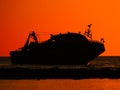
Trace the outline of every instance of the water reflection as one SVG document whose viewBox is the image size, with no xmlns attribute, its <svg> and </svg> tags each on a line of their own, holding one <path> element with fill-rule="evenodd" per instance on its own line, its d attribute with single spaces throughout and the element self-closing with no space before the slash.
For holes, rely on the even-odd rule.
<svg viewBox="0 0 120 90">
<path fill-rule="evenodd" d="M 50 80 L 46 79 L 48 80 L 0 80 L 0 90 L 120 90 L 120 79 L 85 79 L 79 80 L 59 79 L 50 79 L 52 80 L 48 79 Z"/>
</svg>

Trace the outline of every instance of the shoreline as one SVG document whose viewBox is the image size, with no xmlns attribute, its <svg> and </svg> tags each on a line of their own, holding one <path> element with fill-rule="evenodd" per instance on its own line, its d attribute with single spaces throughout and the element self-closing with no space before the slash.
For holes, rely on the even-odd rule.
<svg viewBox="0 0 120 90">
<path fill-rule="evenodd" d="M 120 77 L 120 68 L 106 68 L 108 67 L 104 68 L 97 69 L 95 68 L 88 68 L 72 69 L 62 69 L 58 68 L 54 67 L 56 68 L 46 69 L 39 69 L 23 68 L 17 67 L 15 68 L 0 68 L 0 79 L 8 79 L 12 80 L 13 78 L 13 80 L 28 79 L 77 79 L 75 80 L 80 79 L 93 79 L 95 78 L 102 79 L 106 78 L 111 79 L 119 79 Z"/>
</svg>

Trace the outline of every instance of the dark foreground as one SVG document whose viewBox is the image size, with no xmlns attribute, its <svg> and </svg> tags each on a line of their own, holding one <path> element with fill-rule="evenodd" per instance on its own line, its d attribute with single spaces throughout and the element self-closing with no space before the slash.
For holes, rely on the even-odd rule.
<svg viewBox="0 0 120 90">
<path fill-rule="evenodd" d="M 93 68 L 89 68 L 85 69 L 87 68 L 75 69 L 61 69 L 57 68 L 45 69 L 37 69 L 21 68 L 0 68 L 0 79 L 83 79 L 98 78 L 106 78 L 115 79 L 120 78 L 120 68 L 103 68 L 97 69 Z"/>
</svg>

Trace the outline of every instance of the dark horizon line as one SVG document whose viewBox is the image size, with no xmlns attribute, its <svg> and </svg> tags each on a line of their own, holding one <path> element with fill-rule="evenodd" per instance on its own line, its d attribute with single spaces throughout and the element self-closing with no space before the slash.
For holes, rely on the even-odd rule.
<svg viewBox="0 0 120 90">
<path fill-rule="evenodd" d="M 120 55 L 99 55 L 101 56 L 97 56 L 100 57 L 120 57 Z M 9 56 L 0 56 L 0 58 L 3 57 L 11 57 Z"/>
</svg>

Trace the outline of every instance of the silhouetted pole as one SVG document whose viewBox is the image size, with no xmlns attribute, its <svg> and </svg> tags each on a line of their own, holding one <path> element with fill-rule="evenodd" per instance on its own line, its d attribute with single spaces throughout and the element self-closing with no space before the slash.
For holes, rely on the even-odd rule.
<svg viewBox="0 0 120 90">
<path fill-rule="evenodd" d="M 103 43 L 104 45 L 105 40 L 104 42 L 104 38 L 101 38 L 101 43 Z"/>
<path fill-rule="evenodd" d="M 87 32 L 86 30 L 84 34 L 90 38 L 91 38 L 92 41 L 92 33 L 90 29 L 92 24 L 89 24 L 88 27 Z"/>
</svg>

